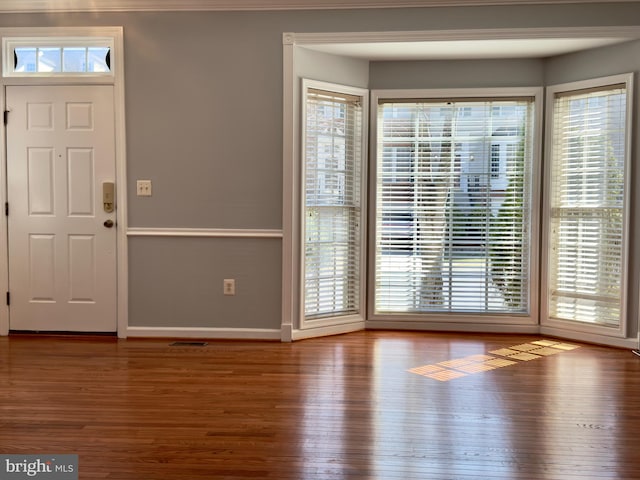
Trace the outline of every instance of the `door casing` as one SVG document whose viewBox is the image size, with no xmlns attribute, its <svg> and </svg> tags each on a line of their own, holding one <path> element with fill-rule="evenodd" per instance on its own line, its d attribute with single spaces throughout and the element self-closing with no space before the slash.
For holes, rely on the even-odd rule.
<svg viewBox="0 0 640 480">
<path fill-rule="evenodd" d="M 17 28 L 0 28 L 0 39 L 22 37 L 26 39 L 35 38 L 41 39 L 63 37 L 85 38 L 98 37 L 111 37 L 113 41 L 113 51 L 111 57 L 111 68 L 113 75 L 106 76 L 59 75 L 31 77 L 0 77 L 2 92 L 0 96 L 0 109 L 6 111 L 6 86 L 13 85 L 32 86 L 43 85 L 113 85 L 114 93 L 116 188 L 116 221 L 118 226 L 116 240 L 117 262 L 117 286 L 116 290 L 117 302 L 117 336 L 126 339 L 128 324 L 128 285 L 127 212 L 126 142 L 123 28 L 119 27 L 53 27 Z M 7 216 L 0 224 L 0 293 L 9 291 L 8 266 Z M 6 185 L 7 181 L 6 128 L 4 128 L 3 144 L 0 150 L 0 198 L 3 203 L 8 201 Z M 0 306 L 0 336 L 9 334 L 9 306 Z"/>
</svg>

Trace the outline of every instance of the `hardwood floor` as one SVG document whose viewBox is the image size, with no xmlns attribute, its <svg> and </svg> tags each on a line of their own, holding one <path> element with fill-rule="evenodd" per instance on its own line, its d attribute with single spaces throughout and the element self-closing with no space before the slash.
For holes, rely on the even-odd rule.
<svg viewBox="0 0 640 480">
<path fill-rule="evenodd" d="M 474 364 L 464 376 L 443 382 L 408 370 L 427 365 L 423 373 L 439 369 L 461 373 L 466 362 L 440 363 L 474 357 L 477 365 L 484 365 L 482 357 L 507 358 L 490 352 L 542 340 L 540 336 L 452 334 L 370 331 L 286 344 L 272 342 L 210 341 L 207 346 L 170 346 L 170 340 L 120 340 L 104 338 L 16 336 L 0 338 L 0 454 L 74 453 L 80 456 L 80 479 L 146 480 L 155 479 L 285 479 L 308 480 L 361 479 L 640 479 L 640 358 L 625 350 L 568 342 L 580 348 L 559 351 L 530 361 L 516 360 L 507 366 L 486 371 Z"/>
</svg>

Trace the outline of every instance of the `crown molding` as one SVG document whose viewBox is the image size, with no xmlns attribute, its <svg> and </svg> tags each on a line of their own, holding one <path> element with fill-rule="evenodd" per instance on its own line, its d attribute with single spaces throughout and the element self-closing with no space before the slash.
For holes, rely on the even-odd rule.
<svg viewBox="0 0 640 480">
<path fill-rule="evenodd" d="M 383 43 L 387 42 L 396 43 L 412 42 L 498 40 L 572 38 L 616 38 L 632 40 L 640 38 L 640 26 L 588 27 L 542 27 L 520 28 L 480 29 L 448 30 L 361 32 L 337 32 L 297 33 L 287 32 L 283 33 L 283 44 L 300 45 L 363 43 Z"/>
<path fill-rule="evenodd" d="M 437 7 L 505 5 L 564 4 L 612 3 L 640 3 L 640 0 L 0 0 L 0 13 L 67 12 L 119 12 L 142 11 L 249 11 L 274 10 L 353 9 L 380 8 Z"/>
</svg>

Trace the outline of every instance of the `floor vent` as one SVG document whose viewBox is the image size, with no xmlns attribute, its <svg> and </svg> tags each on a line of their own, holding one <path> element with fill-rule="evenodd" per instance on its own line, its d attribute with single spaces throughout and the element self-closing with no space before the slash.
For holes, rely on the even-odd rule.
<svg viewBox="0 0 640 480">
<path fill-rule="evenodd" d="M 175 346 L 182 347 L 187 346 L 202 347 L 207 345 L 207 342 L 193 341 L 178 341 L 171 343 L 170 346 Z"/>
</svg>

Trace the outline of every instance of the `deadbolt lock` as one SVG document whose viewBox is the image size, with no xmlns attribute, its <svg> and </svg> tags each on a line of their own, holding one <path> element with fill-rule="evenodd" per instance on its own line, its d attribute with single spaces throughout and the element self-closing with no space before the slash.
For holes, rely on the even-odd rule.
<svg viewBox="0 0 640 480">
<path fill-rule="evenodd" d="M 103 182 L 103 208 L 106 213 L 112 213 L 115 208 L 115 186 L 114 182 Z"/>
</svg>

